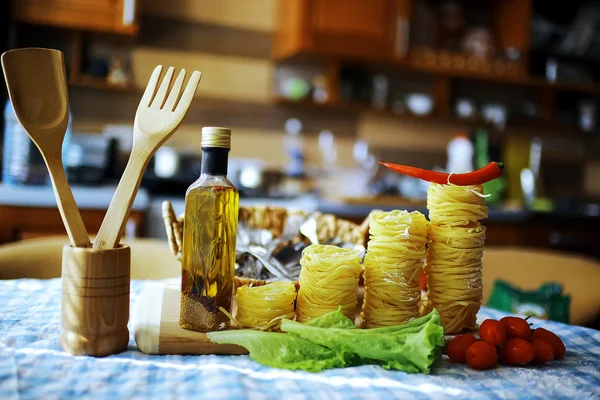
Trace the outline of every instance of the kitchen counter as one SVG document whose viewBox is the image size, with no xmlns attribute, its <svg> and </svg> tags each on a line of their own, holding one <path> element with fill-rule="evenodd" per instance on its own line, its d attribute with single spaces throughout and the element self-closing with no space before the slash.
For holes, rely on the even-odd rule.
<svg viewBox="0 0 600 400">
<path fill-rule="evenodd" d="M 323 200 L 318 202 L 318 210 L 323 213 L 330 213 L 349 218 L 364 218 L 374 209 L 378 209 L 384 211 L 390 211 L 396 209 L 404 209 L 408 211 L 418 211 L 422 213 L 427 217 L 428 211 L 426 207 L 417 207 L 413 205 L 392 205 L 386 206 L 376 205 L 378 206 L 364 205 L 348 204 L 341 202 L 329 201 Z M 527 218 L 529 214 L 527 210 L 519 209 L 490 208 L 488 214 L 488 221 L 521 221 Z"/>
<path fill-rule="evenodd" d="M 600 241 L 596 233 L 600 215 L 600 207 L 596 204 L 577 209 L 560 209 L 550 212 L 537 212 L 528 210 L 493 207 L 489 209 L 489 217 L 482 222 L 487 227 L 486 244 L 498 246 L 520 246 L 569 251 L 600 257 Z M 4 222 L 0 234 L 0 243 L 30 237 L 48 234 L 65 233 L 51 187 L 13 187 L 0 185 L 0 218 Z M 417 210 L 428 216 L 428 211 L 423 204 L 352 204 L 336 201 L 320 199 L 312 194 L 290 199 L 254 198 L 240 198 L 240 204 L 244 206 L 264 205 L 279 206 L 313 212 L 329 213 L 357 223 L 362 223 L 372 209 L 390 210 L 395 209 Z M 185 211 L 184 196 L 151 196 L 141 188 L 134 203 L 131 215 L 136 235 L 166 239 L 166 235 L 162 215 L 162 202 L 169 199 L 178 215 Z M 91 187 L 76 187 L 72 190 L 90 234 L 97 232 L 114 193 L 115 186 Z"/>
<path fill-rule="evenodd" d="M 600 242 L 595 233 L 600 217 L 600 210 L 596 207 L 590 207 L 580 210 L 558 210 L 550 212 L 537 212 L 524 209 L 513 209 L 498 207 L 490 207 L 487 220 L 482 221 L 486 228 L 486 244 L 496 246 L 515 246 L 576 252 L 600 258 Z M 417 210 L 428 216 L 428 210 L 423 205 L 409 204 L 405 205 L 397 204 L 386 206 L 381 204 L 375 205 L 349 204 L 341 202 L 320 199 L 315 196 L 305 196 L 294 199 L 242 198 L 240 201 L 241 205 L 277 205 L 311 212 L 316 211 L 333 214 L 356 223 L 362 223 L 372 209 L 388 210 L 396 209 Z M 151 237 L 166 239 L 161 207 L 164 200 L 170 200 L 177 215 L 183 213 L 185 206 L 183 197 L 152 197 L 146 218 L 147 222 L 146 234 Z"/>
<path fill-rule="evenodd" d="M 66 233 L 57 205 L 52 186 L 20 186 L 0 185 L 0 219 L 3 223 L 0 227 L 0 243 L 4 243 L 31 238 L 46 236 L 62 235 Z M 92 237 L 98 232 L 116 189 L 114 185 L 92 187 L 88 186 L 73 186 L 71 189 L 87 231 Z M 145 225 L 145 216 L 150 203 L 150 198 L 146 190 L 141 189 L 134 200 L 125 234 L 139 236 L 143 234 Z"/>
<path fill-rule="evenodd" d="M 329 213 L 351 219 L 364 219 L 372 209 L 380 209 L 386 211 L 396 209 L 417 210 L 428 216 L 427 207 L 412 204 L 402 205 L 403 204 L 384 205 L 352 204 L 330 200 L 320 199 L 312 194 L 295 198 L 250 198 L 242 197 L 239 204 L 246 206 L 267 205 L 298 209 L 310 212 L 318 211 L 324 213 Z M 56 200 L 51 186 L 10 186 L 0 184 L 0 205 L 6 206 L 48 208 L 56 208 Z M 546 212 L 537 212 L 524 209 L 513 209 L 498 207 L 490 207 L 487 222 L 522 222 L 533 219 L 543 219 L 550 220 L 570 218 L 600 218 L 600 209 L 596 207 L 577 212 L 558 211 Z M 117 186 L 108 185 L 99 187 L 83 186 L 73 186 L 72 191 L 79 208 L 83 210 L 107 210 Z M 144 211 L 161 214 L 161 207 L 164 200 L 170 200 L 177 214 L 184 213 L 185 204 L 183 196 L 150 196 L 146 190 L 140 188 L 133 205 L 132 210 Z"/>
<path fill-rule="evenodd" d="M 57 205 L 52 186 L 20 186 L 0 185 L 0 205 L 5 206 L 49 208 L 55 208 Z M 87 186 L 75 186 L 71 187 L 74 197 L 79 208 L 83 210 L 107 210 L 109 206 L 116 189 L 116 185 L 95 187 Z M 140 188 L 133 204 L 132 210 L 146 210 L 150 203 L 150 198 L 148 194 L 144 189 Z"/>
<path fill-rule="evenodd" d="M 312 194 L 292 199 L 246 198 L 240 198 L 240 204 L 244 206 L 267 205 L 278 206 L 312 212 L 329 213 L 358 222 L 367 217 L 371 210 L 376 209 L 387 211 L 395 209 L 405 209 L 409 211 L 417 210 L 428 216 L 428 210 L 424 207 L 416 207 L 412 205 L 403 205 L 399 204 L 386 206 L 359 205 L 320 199 Z M 151 237 L 166 238 L 162 218 L 162 202 L 167 200 L 171 202 L 177 216 L 185 211 L 185 202 L 183 197 L 157 197 L 151 198 L 148 214 L 147 234 Z M 525 210 L 515 210 L 499 208 L 490 208 L 488 221 L 521 222 L 527 219 L 531 214 Z"/>
<path fill-rule="evenodd" d="M 551 211 L 538 211 L 521 208 L 510 208 L 498 206 L 494 207 L 489 207 L 488 214 L 488 218 L 483 222 L 523 222 L 535 220 L 557 221 L 570 219 L 575 220 L 583 219 L 600 221 L 600 206 L 592 204 L 588 206 L 577 210 L 559 209 Z M 390 211 L 396 209 L 405 209 L 409 211 L 419 211 L 428 217 L 428 212 L 427 208 L 423 206 L 419 207 L 412 205 L 403 205 L 399 204 L 386 206 L 381 206 L 348 204 L 340 202 L 322 200 L 318 202 L 317 208 L 320 212 L 327 213 L 331 213 L 348 218 L 363 218 L 367 216 L 372 209 L 379 209 L 385 211 Z"/>
<path fill-rule="evenodd" d="M 288 208 L 299 209 L 310 212 L 330 213 L 350 219 L 357 220 L 366 218 L 373 209 L 388 211 L 396 209 L 405 209 L 409 211 L 419 211 L 427 216 L 428 212 L 426 207 L 407 204 L 381 205 L 351 204 L 329 200 L 324 200 L 312 195 L 308 195 L 292 199 L 246 198 L 241 198 L 240 204 L 245 206 L 262 205 L 280 206 Z M 538 213 L 523 209 L 514 209 L 499 207 L 490 207 L 487 222 L 523 222 L 529 219 L 544 217 L 550 218 L 555 217 L 567 217 L 571 218 L 597 216 L 598 214 L 585 215 L 553 212 L 549 213 Z M 162 202 L 167 199 L 172 203 L 176 214 L 183 213 L 185 208 L 184 199 L 180 197 L 153 197 L 151 200 L 150 209 L 160 212 Z"/>
</svg>

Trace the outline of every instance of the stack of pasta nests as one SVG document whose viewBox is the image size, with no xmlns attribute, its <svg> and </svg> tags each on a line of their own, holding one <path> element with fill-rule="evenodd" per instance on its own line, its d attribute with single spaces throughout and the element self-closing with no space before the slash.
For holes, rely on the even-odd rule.
<svg viewBox="0 0 600 400">
<path fill-rule="evenodd" d="M 300 263 L 302 267 L 299 279 L 300 287 L 298 291 L 296 310 L 296 320 L 300 322 L 307 322 L 328 312 L 335 311 L 340 307 L 343 314 L 350 319 L 354 319 L 357 306 L 357 293 L 360 273 L 362 268 L 359 253 L 352 248 L 342 248 L 331 245 L 314 244 L 304 249 Z"/>
<path fill-rule="evenodd" d="M 452 334 L 476 328 L 476 316 L 482 300 L 482 279 L 481 270 L 486 231 L 479 221 L 487 217 L 488 210 L 484 203 L 482 185 L 467 186 L 443 185 L 431 183 L 427 196 L 427 207 L 429 211 L 429 240 L 425 270 L 428 276 L 428 299 L 433 307 L 439 312 L 442 324 L 446 333 Z"/>
<path fill-rule="evenodd" d="M 424 259 L 426 255 L 427 231 L 427 221 L 424 215 L 417 211 L 411 212 L 395 210 L 390 212 L 375 211 L 370 214 L 369 230 L 370 238 L 364 262 L 364 272 L 365 294 L 362 311 L 362 328 L 370 328 L 397 325 L 419 317 L 420 286 L 420 275 Z"/>
</svg>

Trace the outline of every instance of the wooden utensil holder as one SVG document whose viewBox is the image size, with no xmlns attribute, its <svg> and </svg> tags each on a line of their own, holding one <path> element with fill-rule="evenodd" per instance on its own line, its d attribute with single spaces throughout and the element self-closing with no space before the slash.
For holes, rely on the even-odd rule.
<svg viewBox="0 0 600 400">
<path fill-rule="evenodd" d="M 130 248 L 124 245 L 111 249 L 98 249 L 67 246 L 63 247 L 62 264 L 62 290 L 61 313 L 62 324 L 61 345 L 64 350 L 74 355 L 105 356 L 122 352 L 128 347 L 129 333 L 128 327 L 130 303 Z"/>
</svg>

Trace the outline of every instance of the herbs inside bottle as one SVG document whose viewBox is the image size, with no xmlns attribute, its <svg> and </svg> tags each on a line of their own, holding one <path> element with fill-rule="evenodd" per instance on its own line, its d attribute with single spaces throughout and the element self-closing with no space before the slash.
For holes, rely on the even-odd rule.
<svg viewBox="0 0 600 400">
<path fill-rule="evenodd" d="M 237 189 L 227 178 L 227 166 L 230 143 L 230 130 L 225 128 L 211 128 L 202 129 L 202 170 L 200 178 L 189 187 L 186 196 L 183 242 L 180 317 L 180 326 L 187 329 L 205 332 L 224 329 L 229 326 L 229 320 L 220 307 L 231 313 L 234 279 L 236 238 L 239 206 L 239 195 Z"/>
</svg>

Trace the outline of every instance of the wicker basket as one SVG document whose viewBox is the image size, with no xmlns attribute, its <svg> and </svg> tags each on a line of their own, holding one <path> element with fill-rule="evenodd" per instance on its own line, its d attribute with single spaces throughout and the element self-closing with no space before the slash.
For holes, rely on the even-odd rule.
<svg viewBox="0 0 600 400">
<path fill-rule="evenodd" d="M 247 222 L 249 226 L 257 228 L 270 230 L 275 238 L 281 236 L 288 218 L 296 216 L 301 217 L 309 214 L 299 210 L 293 210 L 280 207 L 261 206 L 251 207 L 245 207 L 241 206 L 239 210 L 239 221 Z M 324 242 L 330 238 L 336 237 L 348 242 L 365 246 L 368 239 L 368 217 L 360 225 L 337 217 L 331 214 L 316 214 L 317 224 L 317 233 L 319 240 Z M 181 261 L 184 215 L 177 216 L 170 202 L 165 200 L 162 205 L 162 214 L 170 249 L 177 260 Z M 266 285 L 268 281 L 235 276 L 235 288 L 248 285 L 259 286 Z"/>
</svg>

